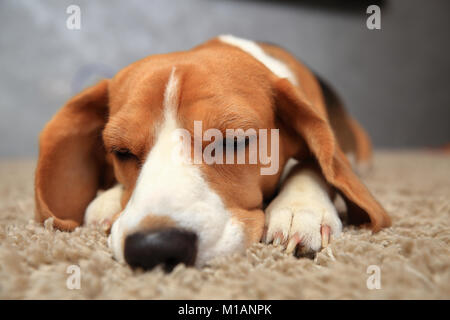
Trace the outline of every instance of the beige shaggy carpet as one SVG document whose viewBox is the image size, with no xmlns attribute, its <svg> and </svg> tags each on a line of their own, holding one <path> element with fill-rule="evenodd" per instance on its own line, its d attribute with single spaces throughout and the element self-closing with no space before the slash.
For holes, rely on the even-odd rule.
<svg viewBox="0 0 450 320">
<path fill-rule="evenodd" d="M 372 236 L 369 231 L 347 226 L 343 235 L 313 259 L 304 258 L 298 259 L 284 254 L 277 248 L 258 244 L 249 249 L 245 256 L 218 257 L 210 266 L 201 270 L 179 266 L 169 275 L 158 269 L 148 273 L 135 272 L 113 260 L 106 244 L 106 236 L 97 228 L 80 228 L 70 234 L 54 230 L 48 222 L 44 227 L 33 222 L 33 161 L 0 161 L 0 298 L 7 299 L 238 299 L 420 299 L 450 299 L 450 154 L 427 152 L 377 152 L 375 159 L 375 170 L 364 179 L 371 190 L 384 205 L 393 218 L 393 227 Z M 69 265 L 80 265 L 81 288 L 72 290 L 66 287 Z M 367 269 L 371 264 L 379 267 L 382 288 L 369 290 L 366 283 L 369 276 Z"/>
</svg>

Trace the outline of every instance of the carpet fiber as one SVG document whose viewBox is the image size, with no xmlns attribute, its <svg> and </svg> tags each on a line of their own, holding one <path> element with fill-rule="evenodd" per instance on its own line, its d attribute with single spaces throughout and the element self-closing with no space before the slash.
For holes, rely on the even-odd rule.
<svg viewBox="0 0 450 320">
<path fill-rule="evenodd" d="M 277 248 L 260 244 L 252 246 L 244 256 L 218 257 L 210 266 L 200 270 L 179 266 L 169 275 L 158 269 L 147 273 L 131 270 L 113 260 L 106 244 L 106 237 L 99 228 L 79 228 L 71 233 L 55 231 L 47 221 L 44 227 L 33 222 L 33 177 L 34 161 L 0 161 L 0 298 L 9 299 L 178 299 L 374 299 L 385 298 L 389 299 L 424 298 L 450 299 L 450 156 L 438 153 L 414 152 L 378 152 L 375 158 L 375 168 L 364 180 L 392 217 L 393 226 L 374 235 L 367 231 L 346 225 L 343 235 L 313 259 L 305 258 L 298 259 L 284 254 Z M 71 265 L 79 265 L 81 275 L 81 289 L 69 290 L 66 285 L 68 277 L 67 268 Z M 369 290 L 366 283 L 371 274 L 367 273 L 367 268 L 374 264 L 381 274 L 381 288 Z"/>
</svg>

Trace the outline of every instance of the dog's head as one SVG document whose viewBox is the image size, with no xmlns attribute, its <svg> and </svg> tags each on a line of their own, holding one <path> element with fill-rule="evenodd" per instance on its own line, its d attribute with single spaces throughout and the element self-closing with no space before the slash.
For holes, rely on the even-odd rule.
<svg viewBox="0 0 450 320">
<path fill-rule="evenodd" d="M 241 251 L 250 244 L 260 240 L 264 226 L 263 202 L 273 196 L 287 160 L 292 157 L 300 159 L 314 158 L 326 179 L 348 200 L 350 214 L 361 222 L 370 222 L 375 231 L 387 223 L 385 212 L 356 177 L 338 146 L 324 111 L 317 83 L 309 72 L 303 71 L 306 81 L 303 92 L 292 83 L 303 79 L 285 79 L 246 51 L 215 39 L 190 51 L 148 57 L 125 68 L 110 80 L 104 80 L 73 97 L 50 121 L 41 134 L 39 160 L 36 175 L 36 199 L 38 220 L 53 217 L 55 226 L 69 231 L 82 223 L 86 208 L 99 189 L 107 188 L 118 182 L 123 186 L 122 204 L 123 210 L 112 227 L 109 243 L 117 260 L 144 260 L 158 255 L 158 250 L 173 250 L 182 262 L 202 264 L 215 256 Z M 234 132 L 235 136 L 226 134 L 229 129 L 243 129 Z M 244 163 L 238 160 L 241 155 L 245 158 Z M 159 249 L 147 255 L 157 245 Z"/>
</svg>

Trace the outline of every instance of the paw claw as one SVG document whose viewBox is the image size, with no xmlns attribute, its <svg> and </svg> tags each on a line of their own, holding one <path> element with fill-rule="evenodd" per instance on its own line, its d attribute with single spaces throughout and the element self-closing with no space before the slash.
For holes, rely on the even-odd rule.
<svg viewBox="0 0 450 320">
<path fill-rule="evenodd" d="M 327 225 L 322 225 L 321 228 L 322 247 L 322 248 L 326 248 L 328 246 L 330 238 L 330 230 L 331 230 L 329 226 Z"/>
<path fill-rule="evenodd" d="M 264 226 L 263 235 L 262 233 L 261 242 L 268 244 L 266 243 L 268 243 L 267 238 L 268 240 L 268 230 L 267 226 Z"/>
<path fill-rule="evenodd" d="M 107 234 L 109 234 L 111 230 L 113 222 L 115 222 L 111 219 L 106 219 L 102 221 L 101 226 L 102 230 Z"/>
<path fill-rule="evenodd" d="M 275 246 L 279 246 L 280 244 L 284 243 L 284 237 L 282 233 L 283 232 L 276 232 L 274 235 L 273 245 Z"/>
<path fill-rule="evenodd" d="M 291 239 L 289 241 L 285 251 L 288 255 L 289 254 L 293 253 L 298 244 L 302 243 L 301 242 L 301 239 L 298 234 L 299 233 L 295 233 Z"/>
</svg>

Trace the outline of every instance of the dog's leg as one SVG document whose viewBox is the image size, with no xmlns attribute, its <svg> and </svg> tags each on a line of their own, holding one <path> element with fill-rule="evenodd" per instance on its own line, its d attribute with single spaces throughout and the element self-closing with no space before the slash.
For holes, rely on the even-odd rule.
<svg viewBox="0 0 450 320">
<path fill-rule="evenodd" d="M 280 192 L 276 198 L 270 203 L 266 210 L 266 229 L 265 242 L 284 246 L 287 253 L 292 253 L 298 245 L 304 251 L 317 251 L 327 246 L 331 234 L 334 238 L 340 235 L 342 228 L 342 224 L 331 199 L 329 187 L 318 171 L 312 168 L 297 165 L 293 169 L 283 184 Z"/>
<path fill-rule="evenodd" d="M 94 198 L 87 208 L 85 213 L 84 224 L 86 225 L 99 224 L 103 226 L 107 230 L 111 227 L 116 215 L 122 210 L 121 203 L 121 198 L 123 191 L 122 185 L 118 184 L 112 188 L 102 192 L 98 194 L 96 198 Z"/>
</svg>

